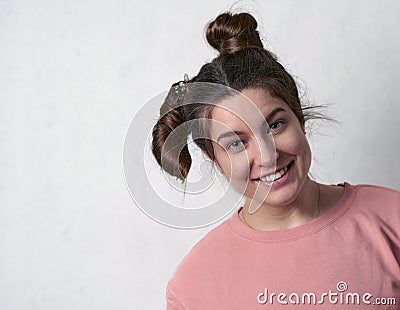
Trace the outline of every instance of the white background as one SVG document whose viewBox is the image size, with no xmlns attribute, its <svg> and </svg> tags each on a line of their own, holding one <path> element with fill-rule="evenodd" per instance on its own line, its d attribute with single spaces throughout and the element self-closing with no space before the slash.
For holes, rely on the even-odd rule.
<svg viewBox="0 0 400 310">
<path fill-rule="evenodd" d="M 175 230 L 153 222 L 134 205 L 124 183 L 122 163 L 122 153 L 125 133 L 136 111 L 149 99 L 183 77 L 184 72 L 193 77 L 203 63 L 216 55 L 203 39 L 203 28 L 206 23 L 231 5 L 230 1 L 87 1 L 44 1 L 13 1 L 1 0 L 0 5 L 0 309 L 41 309 L 45 310 L 82 309 L 163 309 L 166 284 L 177 264 L 194 243 L 211 228 L 192 231 Z M 400 114 L 399 93 L 400 71 L 400 1 L 293 1 L 273 1 L 241 2 L 234 7 L 250 8 L 260 22 L 260 31 L 283 64 L 306 84 L 308 97 L 313 103 L 331 104 L 327 113 L 339 121 L 339 125 L 327 124 L 328 128 L 322 131 L 315 130 L 312 142 L 315 159 L 312 173 L 325 183 L 372 183 L 400 189 L 399 163 L 400 151 L 398 118 Z"/>
</svg>

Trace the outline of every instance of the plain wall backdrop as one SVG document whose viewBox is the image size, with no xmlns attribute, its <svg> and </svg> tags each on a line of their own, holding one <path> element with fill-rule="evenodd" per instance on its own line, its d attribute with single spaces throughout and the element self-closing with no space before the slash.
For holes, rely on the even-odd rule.
<svg viewBox="0 0 400 310">
<path fill-rule="evenodd" d="M 165 287 L 177 264 L 198 239 L 212 228 L 182 231 L 162 226 L 145 216 L 134 204 L 125 186 L 122 165 L 122 153 L 125 133 L 136 111 L 149 99 L 183 77 L 184 72 L 194 76 L 203 63 L 212 59 L 216 54 L 206 43 L 202 32 L 206 23 L 231 6 L 232 1 L 89 1 L 65 0 L 13 1 L 1 0 L 0 8 L 0 310 L 129 309 L 164 309 Z M 307 85 L 307 95 L 311 102 L 331 105 L 327 112 L 340 123 L 316 128 L 311 139 L 315 159 L 312 169 L 316 178 L 326 183 L 371 183 L 400 189 L 399 89 L 400 75 L 400 2 L 388 0 L 378 1 L 324 1 L 240 1 L 235 7 L 249 8 L 258 19 L 261 32 L 270 48 L 287 68 Z"/>
</svg>

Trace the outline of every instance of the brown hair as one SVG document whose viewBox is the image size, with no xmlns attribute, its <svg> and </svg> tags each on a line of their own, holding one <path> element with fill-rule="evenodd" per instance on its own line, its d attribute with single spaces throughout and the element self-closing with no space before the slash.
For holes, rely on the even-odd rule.
<svg viewBox="0 0 400 310">
<path fill-rule="evenodd" d="M 220 15 L 207 25 L 206 36 L 208 43 L 220 52 L 219 56 L 208 63 L 203 65 L 198 74 L 189 81 L 188 86 L 192 83 L 203 82 L 224 85 L 239 92 L 245 89 L 259 87 L 269 92 L 272 96 L 282 99 L 292 110 L 303 127 L 305 120 L 312 117 L 312 113 L 303 113 L 308 108 L 302 108 L 296 84 L 293 78 L 278 61 L 276 56 L 264 48 L 257 29 L 257 22 L 253 16 L 247 13 L 234 14 L 227 12 Z M 152 152 L 160 166 L 170 174 L 182 180 L 186 180 L 191 164 L 191 159 L 187 144 L 187 138 L 190 133 L 197 137 L 205 137 L 207 129 L 205 126 L 186 126 L 190 121 L 205 118 L 211 118 L 212 105 L 203 103 L 208 102 L 216 103 L 235 93 L 229 92 L 202 91 L 201 95 L 205 100 L 195 101 L 198 94 L 195 90 L 191 91 L 190 86 L 186 95 L 190 97 L 188 101 L 197 103 L 177 106 L 173 104 L 176 100 L 175 83 L 166 98 L 160 110 L 160 117 L 153 129 Z M 214 151 L 210 139 L 200 138 L 193 141 L 214 161 Z"/>
</svg>

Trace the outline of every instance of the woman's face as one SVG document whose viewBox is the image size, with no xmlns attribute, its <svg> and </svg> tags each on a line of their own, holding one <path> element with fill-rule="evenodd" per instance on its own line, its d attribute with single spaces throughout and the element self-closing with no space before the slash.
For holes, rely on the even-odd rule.
<svg viewBox="0 0 400 310">
<path fill-rule="evenodd" d="M 266 91 L 260 88 L 252 88 L 241 91 L 244 96 L 238 95 L 224 100 L 214 108 L 211 115 L 212 120 L 210 131 L 213 142 L 216 162 L 217 166 L 236 190 L 260 205 L 265 203 L 272 206 L 281 206 L 293 203 L 300 194 L 308 174 L 311 162 L 311 152 L 303 129 L 295 115 L 283 100 L 273 97 Z"/>
</svg>

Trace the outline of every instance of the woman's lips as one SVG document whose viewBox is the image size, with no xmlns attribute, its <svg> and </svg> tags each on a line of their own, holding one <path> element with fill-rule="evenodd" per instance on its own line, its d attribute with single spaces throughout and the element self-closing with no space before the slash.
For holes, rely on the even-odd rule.
<svg viewBox="0 0 400 310">
<path fill-rule="evenodd" d="M 272 188 L 277 187 L 278 187 L 284 184 L 288 178 L 290 174 L 290 170 L 293 165 L 294 161 L 292 161 L 286 166 L 275 173 L 253 180 L 260 183 L 261 184 L 265 184 L 272 187 Z"/>
</svg>

